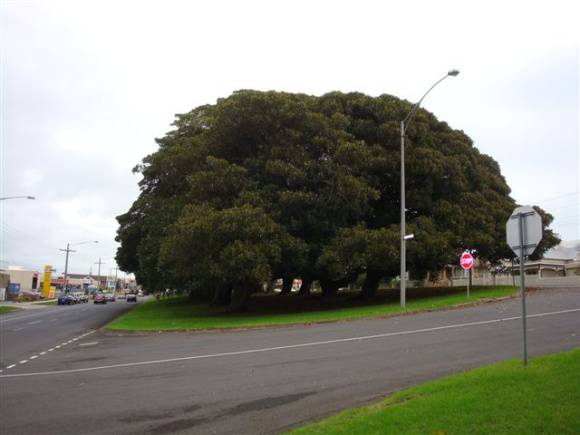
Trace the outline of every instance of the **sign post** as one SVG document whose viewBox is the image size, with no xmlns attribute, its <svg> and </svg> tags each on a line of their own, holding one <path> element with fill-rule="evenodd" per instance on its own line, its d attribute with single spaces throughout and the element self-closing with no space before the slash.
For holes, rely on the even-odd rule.
<svg viewBox="0 0 580 435">
<path fill-rule="evenodd" d="M 523 344 L 523 365 L 527 366 L 527 336 L 526 313 L 525 274 L 524 259 L 533 253 L 542 239 L 542 224 L 541 217 L 531 206 L 523 206 L 515 209 L 506 224 L 506 237 L 508 245 L 519 258 L 520 264 L 520 287 L 522 303 Z"/>
<path fill-rule="evenodd" d="M 467 285 L 467 298 L 470 298 L 470 293 L 471 269 L 474 263 L 474 261 L 473 257 L 470 253 L 466 251 L 461 255 L 460 259 L 460 263 L 461 267 L 465 270 L 468 270 L 469 275 Z"/>
</svg>

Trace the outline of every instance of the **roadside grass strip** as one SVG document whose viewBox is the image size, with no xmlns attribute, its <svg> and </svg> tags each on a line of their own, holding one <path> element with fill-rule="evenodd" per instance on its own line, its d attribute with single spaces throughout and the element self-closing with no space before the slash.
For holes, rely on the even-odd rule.
<svg viewBox="0 0 580 435">
<path fill-rule="evenodd" d="M 6 306 L 0 306 L 0 314 L 13 311 L 19 310 L 19 308 L 18 307 Z"/>
<path fill-rule="evenodd" d="M 394 393 L 385 400 L 377 404 L 345 411 L 328 419 L 287 432 L 292 435 L 335 434 L 447 434 L 580 434 L 580 349 L 531 359 L 527 367 L 523 367 L 521 360 L 511 360 L 448 377 Z"/>
<path fill-rule="evenodd" d="M 508 286 L 474 288 L 469 299 L 465 296 L 465 288 L 426 289 L 423 296 L 420 289 L 408 292 L 407 310 L 401 310 L 398 298 L 398 290 L 381 291 L 373 300 L 365 302 L 348 293 L 334 298 L 325 298 L 319 295 L 313 295 L 308 297 L 269 295 L 257 295 L 251 299 L 248 312 L 241 314 L 227 313 L 225 309 L 192 302 L 183 297 L 149 301 L 139 306 L 107 325 L 106 329 L 111 330 L 140 331 L 169 331 L 244 328 L 301 324 L 318 323 L 378 317 L 447 308 L 510 296 L 517 294 L 517 288 Z M 442 295 L 435 295 L 439 290 Z"/>
</svg>

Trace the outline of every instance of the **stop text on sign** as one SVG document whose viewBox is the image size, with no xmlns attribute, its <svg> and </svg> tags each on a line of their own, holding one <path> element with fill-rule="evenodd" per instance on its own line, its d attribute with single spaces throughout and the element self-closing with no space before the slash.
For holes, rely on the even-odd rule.
<svg viewBox="0 0 580 435">
<path fill-rule="evenodd" d="M 467 252 L 466 252 L 461 255 L 460 260 L 460 264 L 462 268 L 466 270 L 470 269 L 473 265 L 474 264 L 474 260 L 471 254 Z"/>
</svg>

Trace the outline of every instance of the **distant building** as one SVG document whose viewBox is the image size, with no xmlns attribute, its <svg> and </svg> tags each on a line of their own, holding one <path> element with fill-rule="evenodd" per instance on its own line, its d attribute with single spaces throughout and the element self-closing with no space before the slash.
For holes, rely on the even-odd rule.
<svg viewBox="0 0 580 435">
<path fill-rule="evenodd" d="M 28 270 L 18 266 L 9 266 L 6 268 L 0 270 L 5 274 L 9 275 L 9 280 L 11 284 L 19 284 L 19 288 L 22 290 L 37 290 L 40 286 L 39 278 L 41 275 L 38 271 Z"/>
<path fill-rule="evenodd" d="M 526 261 L 524 266 L 526 275 L 536 275 L 539 277 L 549 277 L 580 276 L 580 240 L 575 240 L 571 241 L 563 241 L 558 245 L 546 251 L 541 259 L 534 261 Z M 519 275 L 519 266 L 514 268 L 514 273 Z"/>
</svg>

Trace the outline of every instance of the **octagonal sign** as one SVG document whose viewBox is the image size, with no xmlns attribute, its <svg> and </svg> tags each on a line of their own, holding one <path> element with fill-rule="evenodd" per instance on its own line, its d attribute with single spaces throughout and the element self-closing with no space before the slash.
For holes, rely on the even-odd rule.
<svg viewBox="0 0 580 435">
<path fill-rule="evenodd" d="M 541 216 L 530 206 L 522 206 L 515 209 L 506 224 L 506 235 L 507 243 L 516 255 L 520 256 L 521 247 L 523 247 L 523 255 L 526 256 L 530 255 L 535 251 L 543 236 Z M 523 239 L 520 241 L 520 219 L 523 228 L 521 232 Z"/>
<path fill-rule="evenodd" d="M 469 253 L 465 252 L 461 255 L 460 260 L 460 264 L 463 269 L 466 270 L 470 269 L 473 266 L 474 262 L 473 256 Z"/>
</svg>

